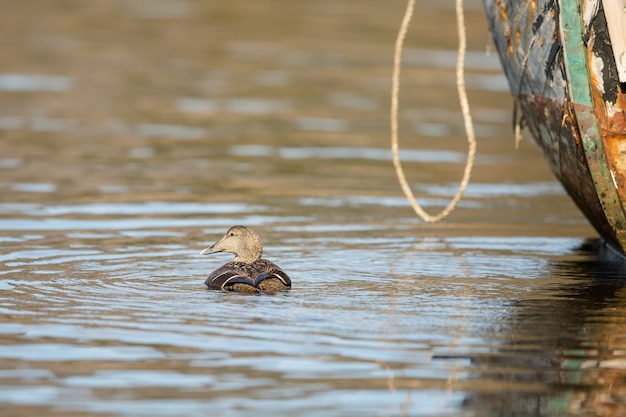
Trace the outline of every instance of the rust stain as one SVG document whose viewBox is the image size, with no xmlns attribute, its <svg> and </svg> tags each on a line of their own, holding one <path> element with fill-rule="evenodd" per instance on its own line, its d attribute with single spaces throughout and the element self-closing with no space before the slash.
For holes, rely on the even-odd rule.
<svg viewBox="0 0 626 417">
<path fill-rule="evenodd" d="M 626 95 L 620 86 L 618 89 L 617 96 L 614 102 L 606 101 L 603 97 L 605 88 L 604 81 L 600 78 L 603 74 L 596 74 L 593 70 L 589 70 L 593 99 L 594 111 L 598 119 L 600 129 L 608 132 L 614 136 L 620 136 L 626 141 Z M 588 48 L 587 55 L 587 60 L 588 68 L 592 69 L 594 56 L 592 51 Z"/>
<path fill-rule="evenodd" d="M 504 36 L 505 36 L 506 46 L 506 51 L 507 55 L 512 56 L 513 54 L 513 47 L 511 43 L 511 37 L 510 30 L 507 30 Z"/>
<path fill-rule="evenodd" d="M 602 78 L 602 68 L 594 67 L 594 60 L 600 59 L 593 54 L 593 38 L 587 46 L 586 58 L 590 76 L 590 83 L 593 100 L 593 111 L 596 116 L 601 134 L 603 146 L 614 185 L 622 202 L 626 202 L 626 95 L 618 83 L 617 94 L 614 102 L 605 100 L 605 90 L 609 87 Z"/>
<path fill-rule="evenodd" d="M 609 115 L 607 122 L 606 129 L 617 135 L 626 135 L 626 95 L 620 86 L 616 101 L 609 106 L 607 106 L 607 115 Z"/>
<path fill-rule="evenodd" d="M 506 22 L 508 20 L 507 17 L 507 11 L 505 5 L 500 1 L 499 1 L 496 3 L 500 6 L 499 15 L 500 19 L 502 22 Z"/>
</svg>

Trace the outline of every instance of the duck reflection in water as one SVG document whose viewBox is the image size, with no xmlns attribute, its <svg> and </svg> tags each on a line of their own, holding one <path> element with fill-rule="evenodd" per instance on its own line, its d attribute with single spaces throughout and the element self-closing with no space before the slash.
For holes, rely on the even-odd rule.
<svg viewBox="0 0 626 417">
<path fill-rule="evenodd" d="M 287 274 L 278 266 L 271 262 L 261 258 L 263 247 L 260 237 L 254 230 L 244 226 L 232 226 L 219 241 L 202 251 L 201 255 L 223 252 L 227 252 L 235 254 L 234 260 L 225 264 L 210 274 L 204 283 L 210 289 L 251 293 L 263 292 L 272 293 L 291 289 L 291 281 Z"/>
</svg>

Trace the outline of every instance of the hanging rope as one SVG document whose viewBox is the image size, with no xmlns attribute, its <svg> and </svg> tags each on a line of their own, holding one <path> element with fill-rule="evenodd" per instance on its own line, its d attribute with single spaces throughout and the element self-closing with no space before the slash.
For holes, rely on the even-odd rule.
<svg viewBox="0 0 626 417">
<path fill-rule="evenodd" d="M 395 44 L 394 63 L 392 79 L 391 122 L 391 134 L 393 161 L 397 176 L 403 191 L 417 215 L 426 222 L 437 222 L 444 218 L 452 212 L 460 200 L 469 182 L 476 152 L 476 140 L 465 87 L 464 72 L 464 64 L 466 48 L 466 40 L 463 7 L 463 0 L 456 0 L 456 13 L 459 43 L 456 67 L 456 77 L 458 94 L 463 115 L 468 144 L 468 153 L 463 177 L 457 192 L 447 207 L 438 214 L 433 216 L 427 213 L 416 200 L 404 174 L 399 157 L 398 144 L 398 99 L 401 59 L 403 44 L 413 13 L 415 0 L 408 0 L 407 6 Z"/>
</svg>

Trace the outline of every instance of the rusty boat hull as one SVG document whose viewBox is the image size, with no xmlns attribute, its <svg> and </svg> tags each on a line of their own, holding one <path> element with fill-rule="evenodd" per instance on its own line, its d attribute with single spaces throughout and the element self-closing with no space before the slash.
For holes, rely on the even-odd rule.
<svg viewBox="0 0 626 417">
<path fill-rule="evenodd" d="M 626 51 L 616 51 L 615 40 L 622 36 L 626 41 L 626 26 L 615 30 L 615 20 L 626 16 L 622 6 L 622 16 L 606 12 L 616 0 L 560 0 L 483 0 L 493 38 L 515 102 L 516 122 L 525 125 L 541 148 L 552 170 L 573 200 L 602 237 L 622 254 L 626 252 L 626 122 Z"/>
</svg>

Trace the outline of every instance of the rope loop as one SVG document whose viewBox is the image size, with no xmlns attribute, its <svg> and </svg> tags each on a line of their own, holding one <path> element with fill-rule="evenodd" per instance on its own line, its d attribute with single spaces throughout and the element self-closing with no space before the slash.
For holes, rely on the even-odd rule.
<svg viewBox="0 0 626 417">
<path fill-rule="evenodd" d="M 408 183 L 400 162 L 398 146 L 398 99 L 401 58 L 404 40 L 413 15 L 415 0 L 408 0 L 406 11 L 399 30 L 395 45 L 394 62 L 392 78 L 391 115 L 391 144 L 394 165 L 398 179 L 404 193 L 416 214 L 425 222 L 433 223 L 441 220 L 450 214 L 456 207 L 468 185 L 475 159 L 476 151 L 476 140 L 466 92 L 464 74 L 464 65 L 466 49 L 466 37 L 463 7 L 463 0 L 456 0 L 456 14 L 459 44 L 458 48 L 456 68 L 456 77 L 457 87 L 468 143 L 468 154 L 462 180 L 455 195 L 446 208 L 436 215 L 431 215 L 424 210 L 416 200 Z"/>
</svg>

